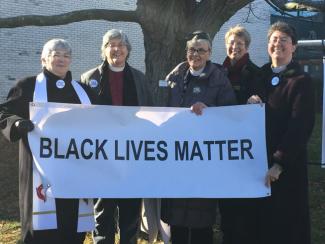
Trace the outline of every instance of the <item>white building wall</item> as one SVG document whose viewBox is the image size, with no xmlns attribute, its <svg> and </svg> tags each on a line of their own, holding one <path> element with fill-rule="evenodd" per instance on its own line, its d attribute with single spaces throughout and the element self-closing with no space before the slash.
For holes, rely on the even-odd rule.
<svg viewBox="0 0 325 244">
<path fill-rule="evenodd" d="M 89 21 L 82 22 L 59 26 L 39 27 L 24 27 L 9 29 L 0 28 L 0 102 L 3 102 L 9 90 L 13 85 L 16 80 L 38 73 L 41 69 L 40 60 L 40 56 L 42 47 L 47 40 L 54 38 L 63 38 L 67 40 L 71 43 L 73 50 L 73 59 L 71 68 L 74 79 L 79 79 L 81 73 L 101 63 L 100 52 L 102 37 L 106 31 L 112 28 L 123 29 L 127 34 L 133 47 L 130 57 L 129 62 L 132 66 L 145 72 L 143 37 L 142 31 L 139 25 L 135 23 L 125 22 Z M 58 14 L 75 10 L 94 8 L 132 10 L 136 9 L 136 0 L 113 0 L 115 1 L 104 0 L 100 1 L 96 0 L 67 1 L 63 0 L 49 1 L 27 0 L 1 0 L 0 14 L 1 18 L 22 15 L 49 15 Z M 240 23 L 247 28 L 252 35 L 252 41 L 250 53 L 253 61 L 260 65 L 267 61 L 266 46 L 266 31 L 269 25 L 270 10 L 263 0 L 257 0 L 253 5 L 255 15 L 259 16 L 262 19 L 258 19 L 251 14 L 248 19 L 249 22 L 244 23 L 248 12 L 246 7 L 241 10 L 227 22 L 225 23 L 213 42 L 213 55 L 212 60 L 216 62 L 222 62 L 225 56 L 223 35 L 229 27 Z"/>
<path fill-rule="evenodd" d="M 226 56 L 225 44 L 224 37 L 229 28 L 239 24 L 243 26 L 247 29 L 251 36 L 251 42 L 249 50 L 250 56 L 253 62 L 260 66 L 268 61 L 267 46 L 267 32 L 270 25 L 270 17 L 271 13 L 274 13 L 270 6 L 263 0 L 255 0 L 251 5 L 252 12 L 249 11 L 249 6 L 247 6 L 238 11 L 237 13 L 224 24 L 215 37 L 213 43 L 213 60 L 218 63 L 222 63 Z"/>
</svg>

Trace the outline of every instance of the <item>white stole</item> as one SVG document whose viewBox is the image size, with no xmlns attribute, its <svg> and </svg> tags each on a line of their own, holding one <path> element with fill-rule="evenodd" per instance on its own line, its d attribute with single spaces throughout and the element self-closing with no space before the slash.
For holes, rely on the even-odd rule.
<svg viewBox="0 0 325 244">
<path fill-rule="evenodd" d="M 49 186 L 44 178 L 43 179 L 34 161 L 33 164 L 33 230 L 57 229 L 56 207 L 55 203 L 55 199 L 50 197 L 46 196 L 46 192 Z M 83 232 L 90 231 L 94 230 L 95 226 L 93 203 L 93 199 L 79 199 L 78 223 L 77 232 Z M 36 79 L 34 92 L 33 99 L 34 102 L 48 102 L 47 93 L 47 83 L 45 75 L 41 72 Z M 91 104 L 91 103 L 87 94 L 81 86 L 74 80 L 71 81 L 72 85 L 78 96 L 82 104 Z"/>
</svg>

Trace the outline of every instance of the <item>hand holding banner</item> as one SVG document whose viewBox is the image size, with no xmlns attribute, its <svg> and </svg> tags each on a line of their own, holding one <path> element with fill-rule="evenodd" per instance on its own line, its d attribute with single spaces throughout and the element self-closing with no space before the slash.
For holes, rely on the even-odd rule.
<svg viewBox="0 0 325 244">
<path fill-rule="evenodd" d="M 206 108 L 202 116 L 197 116 L 185 108 L 139 107 L 59 104 L 51 103 L 33 103 L 30 107 L 31 119 L 36 125 L 34 131 L 29 134 L 30 147 L 40 172 L 51 185 L 51 192 L 55 197 L 66 198 L 95 198 L 99 197 L 128 198 L 199 197 L 209 198 L 216 197 L 263 197 L 270 194 L 270 190 L 264 186 L 264 177 L 267 170 L 264 119 L 264 108 L 259 105 L 247 105 Z"/>
</svg>

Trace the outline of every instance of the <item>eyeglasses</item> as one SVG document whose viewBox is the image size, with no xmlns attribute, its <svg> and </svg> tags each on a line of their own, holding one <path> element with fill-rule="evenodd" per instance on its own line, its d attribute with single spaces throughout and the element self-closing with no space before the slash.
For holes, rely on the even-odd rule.
<svg viewBox="0 0 325 244">
<path fill-rule="evenodd" d="M 269 43 L 276 44 L 274 43 L 280 42 L 281 44 L 285 44 L 290 42 L 292 40 L 288 37 L 275 37 L 277 36 L 273 37 L 269 40 Z"/>
<path fill-rule="evenodd" d="M 210 49 L 206 50 L 203 48 L 197 48 L 199 49 L 192 48 L 188 48 L 187 51 L 187 53 L 192 54 L 194 54 L 196 51 L 199 55 L 203 55 L 207 52 L 211 50 L 208 50 Z"/>
</svg>

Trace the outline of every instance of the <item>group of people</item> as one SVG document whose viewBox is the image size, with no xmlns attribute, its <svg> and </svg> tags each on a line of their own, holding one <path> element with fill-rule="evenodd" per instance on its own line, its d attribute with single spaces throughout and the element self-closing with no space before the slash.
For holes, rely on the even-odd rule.
<svg viewBox="0 0 325 244">
<path fill-rule="evenodd" d="M 272 195 L 266 198 L 254 199 L 164 199 L 153 201 L 159 204 L 157 218 L 169 225 L 172 244 L 213 244 L 213 231 L 219 206 L 224 244 L 310 244 L 310 226 L 308 200 L 307 155 L 307 143 L 314 124 L 314 99 L 311 79 L 292 58 L 297 44 L 297 36 L 294 28 L 283 22 L 277 22 L 270 27 L 268 34 L 268 51 L 271 61 L 259 69 L 251 60 L 249 56 L 250 36 L 246 29 L 240 26 L 233 27 L 225 34 L 225 41 L 227 56 L 222 65 L 216 64 L 210 61 L 212 44 L 209 34 L 201 31 L 196 31 L 189 35 L 186 45 L 186 60 L 175 67 L 166 77 L 168 85 L 168 106 L 177 107 L 190 107 L 194 114 L 201 115 L 206 107 L 235 105 L 250 103 L 264 103 L 266 111 L 266 135 L 269 169 L 266 174 L 264 183 L 271 188 Z M 41 57 L 42 69 L 41 74 L 20 80 L 9 92 L 6 102 L 0 105 L 0 127 L 5 137 L 12 142 L 19 140 L 19 192 L 22 238 L 24 243 L 62 243 L 71 244 L 83 243 L 86 233 L 77 231 L 78 219 L 78 199 L 55 199 L 57 223 L 57 229 L 34 230 L 32 222 L 34 215 L 32 205 L 33 187 L 33 160 L 26 135 L 35 128 L 29 117 L 29 102 L 38 101 L 64 103 L 82 104 L 86 96 L 92 104 L 127 106 L 153 106 L 152 95 L 149 91 L 149 82 L 143 73 L 130 66 L 127 61 L 131 51 L 131 45 L 126 34 L 122 30 L 111 29 L 104 35 L 101 50 L 102 64 L 84 73 L 80 82 L 73 81 L 70 70 L 72 55 L 71 46 L 64 39 L 52 39 L 44 45 Z M 94 243 L 115 243 L 115 233 L 119 228 L 121 244 L 137 243 L 141 219 L 142 199 L 94 199 L 96 226 L 93 232 Z M 39 89 L 42 83 L 46 89 Z"/>
</svg>

